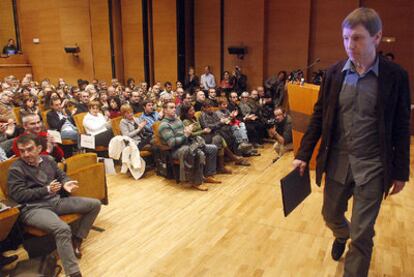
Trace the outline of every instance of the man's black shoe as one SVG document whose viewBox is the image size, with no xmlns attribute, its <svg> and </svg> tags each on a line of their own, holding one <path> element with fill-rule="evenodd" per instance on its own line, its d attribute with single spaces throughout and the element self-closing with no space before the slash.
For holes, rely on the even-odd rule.
<svg viewBox="0 0 414 277">
<path fill-rule="evenodd" d="M 4 266 L 12 263 L 18 259 L 18 256 L 17 255 L 13 255 L 8 257 L 1 255 L 0 256 L 0 268 Z"/>
<path fill-rule="evenodd" d="M 332 245 L 331 255 L 333 260 L 337 261 L 340 259 L 344 252 L 346 245 L 346 241 L 344 242 L 337 241 L 339 240 L 337 239 L 336 238 Z"/>
</svg>

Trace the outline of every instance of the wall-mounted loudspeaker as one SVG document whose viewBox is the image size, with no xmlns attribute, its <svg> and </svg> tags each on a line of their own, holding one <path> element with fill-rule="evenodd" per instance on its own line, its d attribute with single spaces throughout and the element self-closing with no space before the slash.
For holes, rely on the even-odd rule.
<svg viewBox="0 0 414 277">
<path fill-rule="evenodd" d="M 239 59 L 243 59 L 244 56 L 247 52 L 245 47 L 228 47 L 228 53 L 231 55 L 237 55 L 237 56 Z"/>
<path fill-rule="evenodd" d="M 67 53 L 76 54 L 80 52 L 80 50 L 79 46 L 66 46 L 65 45 L 64 50 Z"/>
</svg>

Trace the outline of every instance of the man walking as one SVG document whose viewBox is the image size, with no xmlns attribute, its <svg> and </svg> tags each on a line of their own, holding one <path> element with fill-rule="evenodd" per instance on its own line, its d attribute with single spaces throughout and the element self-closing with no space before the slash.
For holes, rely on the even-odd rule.
<svg viewBox="0 0 414 277">
<path fill-rule="evenodd" d="M 317 184 L 321 184 L 322 174 L 326 172 L 326 180 L 322 213 L 327 226 L 331 229 L 335 238 L 331 252 L 333 260 L 339 260 L 345 250 L 346 242 L 350 237 L 351 241 L 345 260 L 344 276 L 367 276 L 373 247 L 374 227 L 383 197 L 389 194 L 395 194 L 402 190 L 409 177 L 409 164 L 410 136 L 409 131 L 410 109 L 410 92 L 407 72 L 395 63 L 390 62 L 378 55 L 376 50 L 381 40 L 382 32 L 382 21 L 374 9 L 358 8 L 349 14 L 342 23 L 342 36 L 348 59 L 340 62 L 330 68 L 325 75 L 309 126 L 302 140 L 300 148 L 293 163 L 303 173 L 311 157 L 315 146 L 321 137 L 321 143 L 317 160 L 316 179 Z M 353 197 L 352 217 L 350 223 L 345 217 L 348 200 Z"/>
</svg>

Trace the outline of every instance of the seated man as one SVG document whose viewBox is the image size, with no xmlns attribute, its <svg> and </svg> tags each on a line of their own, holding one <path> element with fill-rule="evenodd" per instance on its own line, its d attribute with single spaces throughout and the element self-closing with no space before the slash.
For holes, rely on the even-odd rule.
<svg viewBox="0 0 414 277">
<path fill-rule="evenodd" d="M 62 161 L 64 157 L 64 153 L 62 149 L 58 145 L 53 142 L 53 138 L 48 135 L 47 131 L 44 131 L 42 122 L 40 119 L 39 115 L 35 114 L 30 114 L 23 117 L 22 121 L 24 129 L 24 134 L 34 134 L 40 137 L 42 144 L 43 148 L 41 154 L 46 155 L 50 155 L 58 162 Z M 20 156 L 19 150 L 17 146 L 17 137 L 13 142 L 13 151 L 16 156 Z"/>
<path fill-rule="evenodd" d="M 17 146 L 21 154 L 21 158 L 14 162 L 9 171 L 8 180 L 9 197 L 16 202 L 23 205 L 21 211 L 20 220 L 25 224 L 33 226 L 53 235 L 55 239 L 58 253 L 61 259 L 66 275 L 76 277 L 81 276 L 77 258 L 81 258 L 81 253 L 80 248 L 82 240 L 86 238 L 101 208 L 101 204 L 99 200 L 89 198 L 68 196 L 69 197 L 62 197 L 71 193 L 78 188 L 77 181 L 70 180 L 63 171 L 59 169 L 51 157 L 40 155 L 42 151 L 42 145 L 38 136 L 31 134 L 21 135 L 17 140 Z M 83 215 L 72 231 L 70 226 L 61 220 L 58 216 L 71 213 L 79 213 Z"/>
<path fill-rule="evenodd" d="M 246 128 L 248 133 L 249 141 L 253 144 L 255 148 L 262 148 L 263 139 L 266 130 L 264 124 L 262 124 L 260 116 L 260 111 L 256 105 L 253 102 L 249 101 L 250 97 L 248 92 L 243 92 L 241 95 L 241 100 L 238 105 L 240 109 L 240 114 L 244 123 L 245 121 Z"/>
<path fill-rule="evenodd" d="M 131 96 L 129 100 L 129 103 L 132 108 L 133 108 L 133 112 L 134 114 L 136 113 L 143 112 L 143 109 L 141 97 L 139 92 L 134 90 L 133 92 L 132 90 Z"/>
<path fill-rule="evenodd" d="M 52 110 L 47 113 L 47 122 L 50 130 L 56 130 L 60 132 L 62 139 L 68 139 L 78 141 L 78 131 L 76 127 L 70 112 L 63 107 L 60 98 L 52 98 L 50 105 Z"/>
<path fill-rule="evenodd" d="M 160 115 L 158 112 L 154 111 L 153 104 L 153 102 L 149 100 L 144 100 L 142 103 L 144 110 L 143 114 L 140 117 L 141 120 L 145 120 L 147 123 L 144 128 L 145 128 L 146 131 L 152 135 L 153 135 L 153 131 L 152 127 L 155 122 L 160 120 L 162 116 L 162 111 Z"/>
<path fill-rule="evenodd" d="M 276 107 L 274 111 L 274 126 L 269 129 L 269 136 L 277 140 L 273 146 L 278 156 L 275 158 L 277 159 L 284 154 L 284 153 L 293 149 L 292 142 L 293 142 L 292 131 L 292 124 L 290 116 L 286 114 L 286 113 L 282 107 Z"/>
<path fill-rule="evenodd" d="M 89 111 L 88 106 L 90 100 L 90 96 L 88 92 L 86 91 L 82 91 L 81 90 L 80 95 L 79 103 L 76 104 L 76 109 L 73 110 L 74 114 L 77 114 L 87 112 Z"/>
<path fill-rule="evenodd" d="M 192 127 L 190 126 L 184 127 L 183 123 L 180 119 L 176 117 L 175 102 L 166 102 L 163 107 L 164 116 L 159 127 L 159 132 L 161 143 L 170 147 L 172 151 L 172 157 L 175 159 L 180 159 L 180 179 L 190 181 L 193 187 L 199 190 L 205 191 L 209 188 L 202 182 L 211 183 L 220 183 L 212 177 L 216 172 L 217 151 L 218 151 L 217 147 L 212 144 L 206 144 L 202 152 L 195 150 L 190 154 L 191 156 L 194 152 L 196 156 L 192 165 L 191 170 L 192 176 L 188 179 L 185 170 L 189 169 L 187 159 L 184 160 L 185 152 L 191 151 L 190 142 L 189 138 L 192 133 Z M 205 163 L 201 162 L 205 159 Z"/>
</svg>

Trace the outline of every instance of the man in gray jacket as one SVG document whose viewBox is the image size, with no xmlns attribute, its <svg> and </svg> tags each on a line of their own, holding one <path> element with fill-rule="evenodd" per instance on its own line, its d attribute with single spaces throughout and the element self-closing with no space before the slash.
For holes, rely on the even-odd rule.
<svg viewBox="0 0 414 277">
<path fill-rule="evenodd" d="M 23 206 L 21 211 L 20 220 L 25 224 L 33 226 L 53 235 L 55 239 L 58 253 L 61 259 L 66 275 L 74 277 L 82 276 L 79 268 L 77 258 L 81 257 L 80 247 L 82 240 L 86 238 L 100 210 L 101 204 L 99 200 L 89 198 L 68 196 L 73 191 L 78 188 L 77 181 L 70 180 L 63 171 L 58 168 L 52 157 L 45 155 L 39 155 L 42 150 L 42 145 L 38 136 L 31 134 L 21 135 L 17 140 L 17 146 L 20 152 L 20 159 L 15 162 L 9 170 L 8 183 L 9 194 L 10 198 Z M 69 214 L 72 213 L 78 213 L 83 215 L 81 219 L 77 222 L 76 227 L 71 230 L 71 227 L 60 219 L 58 215 Z"/>
</svg>

